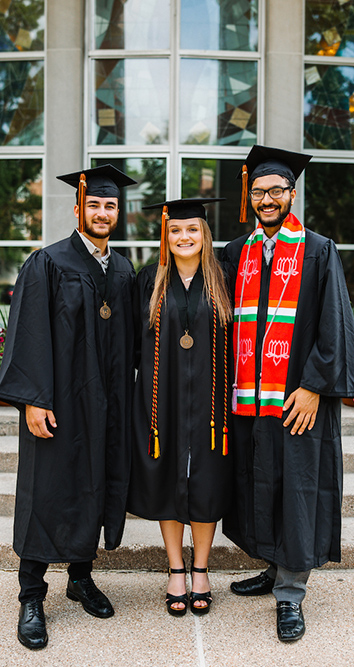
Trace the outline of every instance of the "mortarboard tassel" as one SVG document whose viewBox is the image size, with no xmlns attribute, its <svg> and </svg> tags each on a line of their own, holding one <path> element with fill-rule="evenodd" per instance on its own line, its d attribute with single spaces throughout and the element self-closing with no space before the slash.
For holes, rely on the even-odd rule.
<svg viewBox="0 0 354 667">
<path fill-rule="evenodd" d="M 165 266 L 167 265 L 167 241 L 166 218 L 168 211 L 167 205 L 164 205 L 163 207 L 161 223 L 161 230 L 160 253 L 160 265 Z"/>
<path fill-rule="evenodd" d="M 85 204 L 86 188 L 87 184 L 86 181 L 86 177 L 84 173 L 81 173 L 80 178 L 78 190 L 78 196 L 79 218 L 79 232 L 85 232 Z"/>
<path fill-rule="evenodd" d="M 211 450 L 215 450 L 215 422 L 213 421 L 210 422 L 211 430 Z"/>
<path fill-rule="evenodd" d="M 247 214 L 248 192 L 248 171 L 245 163 L 242 168 L 242 184 L 241 197 L 240 214 L 239 223 L 247 223 Z"/>
</svg>

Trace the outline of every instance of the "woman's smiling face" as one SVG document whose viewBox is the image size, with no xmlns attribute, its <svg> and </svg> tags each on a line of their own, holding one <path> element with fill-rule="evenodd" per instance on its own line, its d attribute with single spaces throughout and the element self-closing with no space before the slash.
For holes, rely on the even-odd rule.
<svg viewBox="0 0 354 667">
<path fill-rule="evenodd" d="M 170 252 L 175 256 L 184 259 L 189 259 L 201 253 L 203 242 L 203 236 L 201 224 L 198 218 L 188 218 L 190 219 L 181 220 L 171 219 L 168 224 L 168 240 Z"/>
</svg>

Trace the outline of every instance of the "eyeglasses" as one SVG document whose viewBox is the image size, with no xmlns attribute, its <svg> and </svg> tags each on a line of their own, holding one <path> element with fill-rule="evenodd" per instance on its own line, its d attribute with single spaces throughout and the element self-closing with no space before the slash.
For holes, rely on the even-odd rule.
<svg viewBox="0 0 354 667">
<path fill-rule="evenodd" d="M 268 189 L 256 189 L 250 190 L 249 194 L 253 201 L 261 201 L 264 197 L 267 192 L 272 199 L 280 199 L 283 197 L 285 190 L 289 190 L 293 189 L 289 186 L 285 187 L 278 186 Z"/>
</svg>

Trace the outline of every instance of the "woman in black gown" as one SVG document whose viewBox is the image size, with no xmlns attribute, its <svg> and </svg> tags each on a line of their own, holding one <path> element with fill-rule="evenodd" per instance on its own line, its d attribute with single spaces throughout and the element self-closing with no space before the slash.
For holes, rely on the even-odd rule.
<svg viewBox="0 0 354 667">
<path fill-rule="evenodd" d="M 191 524 L 194 547 L 194 563 L 192 567 L 192 591 L 190 597 L 191 610 L 195 613 L 208 613 L 211 600 L 207 571 L 208 558 L 217 522 L 228 508 L 231 464 L 228 452 L 227 419 L 229 405 L 228 384 L 228 323 L 231 318 L 230 299 L 222 270 L 213 253 L 211 232 L 205 220 L 204 199 L 167 202 L 168 212 L 166 223 L 162 227 L 162 235 L 160 264 L 147 266 L 137 275 L 136 310 L 140 352 L 133 410 L 133 436 L 132 473 L 128 504 L 128 510 L 135 515 L 159 521 L 169 560 L 170 572 L 166 602 L 168 611 L 174 615 L 184 615 L 187 607 L 185 569 L 182 553 L 184 524 Z"/>
</svg>

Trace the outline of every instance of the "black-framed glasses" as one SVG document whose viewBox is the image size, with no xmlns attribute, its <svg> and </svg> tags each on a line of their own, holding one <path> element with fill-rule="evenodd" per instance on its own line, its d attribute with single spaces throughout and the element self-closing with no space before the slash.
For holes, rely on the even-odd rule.
<svg viewBox="0 0 354 667">
<path fill-rule="evenodd" d="M 285 187 L 278 186 L 267 189 L 262 189 L 258 188 L 250 190 L 249 194 L 253 201 L 261 201 L 264 197 L 267 192 L 272 199 L 280 199 L 284 196 L 284 191 L 293 189 L 289 186 Z"/>
</svg>

